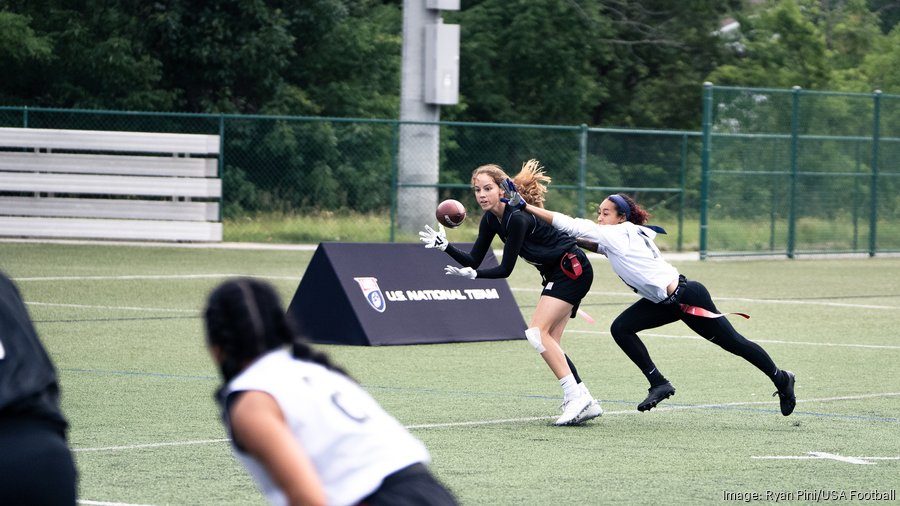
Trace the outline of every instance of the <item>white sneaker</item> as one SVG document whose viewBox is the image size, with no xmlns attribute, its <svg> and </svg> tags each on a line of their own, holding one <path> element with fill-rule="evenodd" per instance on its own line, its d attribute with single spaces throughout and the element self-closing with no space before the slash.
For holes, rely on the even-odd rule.
<svg viewBox="0 0 900 506">
<path fill-rule="evenodd" d="M 593 399 L 591 403 L 571 424 L 579 424 L 598 417 L 602 415 L 603 411 L 598 400 Z"/>
<path fill-rule="evenodd" d="M 583 395 L 591 396 L 592 397 L 585 383 L 583 383 L 585 382 L 579 383 L 579 388 Z"/>
<path fill-rule="evenodd" d="M 562 414 L 555 423 L 556 426 L 571 425 L 579 422 L 576 421 L 585 411 L 589 409 L 594 401 L 590 396 L 580 395 L 579 396 L 565 401 Z"/>
<path fill-rule="evenodd" d="M 585 395 L 589 397 L 593 398 L 584 382 L 578 384 L 581 395 Z M 563 401 L 558 408 L 560 413 L 564 412 L 566 405 L 566 401 Z"/>
</svg>

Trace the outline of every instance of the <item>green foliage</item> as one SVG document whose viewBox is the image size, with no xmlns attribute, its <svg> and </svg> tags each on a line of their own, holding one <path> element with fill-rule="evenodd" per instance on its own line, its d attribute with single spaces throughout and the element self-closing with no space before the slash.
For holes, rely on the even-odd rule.
<svg viewBox="0 0 900 506">
<path fill-rule="evenodd" d="M 177 93 L 176 107 L 181 110 L 201 112 L 256 112 L 285 85 L 282 74 L 293 58 L 292 46 L 293 37 L 288 31 L 289 22 L 280 10 L 274 9 L 262 1 L 246 2 L 238 0 L 211 3 L 186 1 L 174 1 L 168 4 L 149 4 L 146 8 L 150 19 L 146 27 L 145 36 L 149 47 L 165 65 L 164 87 Z"/>
<path fill-rule="evenodd" d="M 734 63 L 721 66 L 710 74 L 709 79 L 716 84 L 723 85 L 788 88 L 795 86 L 806 88 L 823 88 L 829 81 L 830 68 L 827 64 L 827 49 L 824 36 L 814 23 L 806 18 L 795 0 L 777 1 L 772 9 L 765 9 L 754 15 L 740 18 L 742 38 L 741 42 L 746 56 Z"/>
<path fill-rule="evenodd" d="M 879 89 L 883 91 L 897 93 L 897 86 L 900 81 L 900 27 L 895 27 L 886 37 L 879 39 L 876 43 L 873 51 L 865 56 L 861 69 L 867 81 L 871 86 L 870 90 Z"/>
<path fill-rule="evenodd" d="M 0 11 L 0 58 L 9 63 L 17 62 L 40 61 L 48 59 L 51 54 L 51 43 L 48 37 L 37 35 L 30 25 L 30 17 L 5 11 Z"/>
<path fill-rule="evenodd" d="M 4 68 L 4 77 L 0 84 L 0 103 L 12 105 L 30 103 L 27 98 L 31 93 L 29 80 L 22 77 L 29 72 L 29 67 L 36 65 L 44 65 L 52 59 L 53 44 L 49 36 L 43 35 L 38 35 L 30 25 L 31 20 L 28 16 L 0 10 L 0 68 Z"/>
</svg>

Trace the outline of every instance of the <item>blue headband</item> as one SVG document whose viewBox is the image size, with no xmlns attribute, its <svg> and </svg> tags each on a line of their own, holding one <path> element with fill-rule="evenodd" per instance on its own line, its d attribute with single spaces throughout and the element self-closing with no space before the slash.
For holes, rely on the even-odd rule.
<svg viewBox="0 0 900 506">
<path fill-rule="evenodd" d="M 625 199 L 619 195 L 616 194 L 606 197 L 615 204 L 619 211 L 623 213 L 626 217 L 626 221 L 630 221 L 631 209 L 629 205 Z"/>
<path fill-rule="evenodd" d="M 608 197 L 607 198 L 615 204 L 617 208 L 625 214 L 626 221 L 630 221 L 631 212 L 631 208 L 627 201 L 620 195 L 615 194 Z M 657 226 L 644 224 L 643 226 L 655 231 L 660 234 L 667 234 L 664 228 Z"/>
</svg>

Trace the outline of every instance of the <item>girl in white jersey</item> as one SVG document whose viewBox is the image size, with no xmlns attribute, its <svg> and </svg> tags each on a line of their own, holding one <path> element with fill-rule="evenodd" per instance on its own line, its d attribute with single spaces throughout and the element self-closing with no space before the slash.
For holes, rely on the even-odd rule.
<svg viewBox="0 0 900 506">
<path fill-rule="evenodd" d="M 575 218 L 527 204 L 516 196 L 515 185 L 509 180 L 510 203 L 516 207 L 522 208 L 579 240 L 579 245 L 606 256 L 614 272 L 634 291 L 642 297 L 618 316 L 611 325 L 611 334 L 618 345 L 643 373 L 650 384 L 647 398 L 636 407 L 640 411 L 647 411 L 675 393 L 675 389 L 657 368 L 637 332 L 681 320 L 699 335 L 751 363 L 769 377 L 776 387 L 782 415 L 789 416 L 796 405 L 794 390 L 795 377 L 792 372 L 779 369 L 763 348 L 742 336 L 717 309 L 706 287 L 698 281 L 689 281 L 661 256 L 654 239 L 660 228 L 646 225 L 650 214 L 625 194 L 612 194 L 599 205 L 597 222 Z"/>
<path fill-rule="evenodd" d="M 456 501 L 450 492 L 434 478 L 425 465 L 430 459 L 427 449 L 341 369 L 299 337 L 284 312 L 278 295 L 270 285 L 254 279 L 235 279 L 224 283 L 211 292 L 205 313 L 208 349 L 225 380 L 217 395 L 236 456 L 253 477 L 270 503 L 276 505 L 455 505 Z"/>
</svg>

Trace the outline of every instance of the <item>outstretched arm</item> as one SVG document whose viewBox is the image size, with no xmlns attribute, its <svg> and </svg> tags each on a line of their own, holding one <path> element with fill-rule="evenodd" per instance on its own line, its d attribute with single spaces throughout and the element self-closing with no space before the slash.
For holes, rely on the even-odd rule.
<svg viewBox="0 0 900 506">
<path fill-rule="evenodd" d="M 553 222 L 553 217 L 555 213 L 546 209 L 534 206 L 525 206 L 524 210 L 534 215 L 538 218 L 550 224 L 554 223 Z"/>
<path fill-rule="evenodd" d="M 547 210 L 533 205 L 528 205 L 519 193 L 514 183 L 511 179 L 507 178 L 505 184 L 506 197 L 500 199 L 501 200 L 516 209 L 527 211 L 543 221 L 552 224 L 553 220 L 553 212 Z"/>
</svg>

